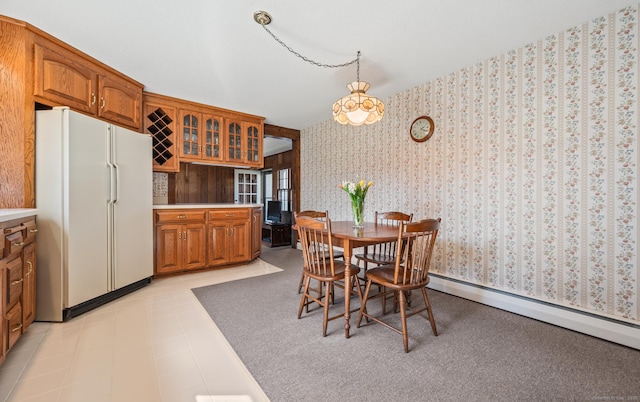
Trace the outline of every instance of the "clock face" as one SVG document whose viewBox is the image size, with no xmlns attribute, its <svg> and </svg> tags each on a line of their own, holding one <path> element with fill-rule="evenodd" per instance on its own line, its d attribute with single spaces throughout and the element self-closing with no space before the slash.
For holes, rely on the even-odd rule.
<svg viewBox="0 0 640 402">
<path fill-rule="evenodd" d="M 412 124 L 410 130 L 410 135 L 413 140 L 417 142 L 421 142 L 425 141 L 429 139 L 433 133 L 434 129 L 433 120 L 427 116 L 423 116 L 416 119 Z"/>
</svg>

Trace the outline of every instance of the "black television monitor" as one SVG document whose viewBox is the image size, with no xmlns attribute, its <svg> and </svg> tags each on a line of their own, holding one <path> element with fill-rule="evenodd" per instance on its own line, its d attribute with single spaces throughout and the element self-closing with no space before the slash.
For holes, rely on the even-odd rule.
<svg viewBox="0 0 640 402">
<path fill-rule="evenodd" d="M 274 201 L 272 200 L 267 202 L 266 220 L 271 222 L 278 223 L 280 222 L 280 218 L 282 210 L 282 206 L 281 201 Z"/>
</svg>

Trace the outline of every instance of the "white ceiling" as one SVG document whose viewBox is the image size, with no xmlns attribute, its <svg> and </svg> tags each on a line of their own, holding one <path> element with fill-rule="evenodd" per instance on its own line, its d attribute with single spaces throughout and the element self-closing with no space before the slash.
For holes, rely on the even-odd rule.
<svg viewBox="0 0 640 402">
<path fill-rule="evenodd" d="M 360 77 L 372 85 L 368 92 L 382 99 L 438 77 L 630 5 L 638 4 L 636 0 L 326 0 L 311 2 L 296 0 L 108 0 L 0 0 L 0 14 L 23 20 L 59 38 L 144 84 L 147 91 L 159 93 L 265 117 L 266 123 L 296 129 L 302 129 L 332 118 L 331 109 L 333 102 L 348 93 L 345 85 L 356 78 L 356 66 L 333 69 L 317 67 L 299 59 L 273 40 L 253 19 L 253 12 L 264 9 L 273 16 L 269 29 L 297 52 L 320 63 L 337 64 L 354 59 L 358 50 L 362 51 Z"/>
</svg>

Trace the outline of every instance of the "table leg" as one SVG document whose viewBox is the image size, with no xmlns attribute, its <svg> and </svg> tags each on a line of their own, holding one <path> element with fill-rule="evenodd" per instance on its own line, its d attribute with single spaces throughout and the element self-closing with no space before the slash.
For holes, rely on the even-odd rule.
<svg viewBox="0 0 640 402">
<path fill-rule="evenodd" d="M 345 239 L 343 245 L 343 252 L 345 264 L 346 265 L 345 272 L 344 287 L 345 293 L 345 337 L 348 338 L 350 337 L 349 330 L 350 332 L 350 302 L 351 280 L 351 271 L 350 266 L 352 249 L 350 240 Z M 346 295 L 350 296 L 348 297 Z"/>
</svg>

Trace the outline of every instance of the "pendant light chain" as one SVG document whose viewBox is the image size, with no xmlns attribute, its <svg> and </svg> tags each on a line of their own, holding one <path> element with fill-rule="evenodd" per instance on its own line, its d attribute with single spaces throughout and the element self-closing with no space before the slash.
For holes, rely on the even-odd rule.
<svg viewBox="0 0 640 402">
<path fill-rule="evenodd" d="M 357 62 L 358 64 L 358 78 L 359 76 L 359 66 L 360 50 L 357 54 L 357 58 L 351 61 L 345 63 L 339 64 L 326 64 L 315 61 L 304 56 L 297 52 L 287 45 L 268 29 L 264 23 L 259 22 L 266 32 L 268 32 L 273 39 L 285 48 L 290 52 L 299 58 L 309 63 L 320 67 L 329 68 L 339 68 L 351 65 Z"/>
</svg>

